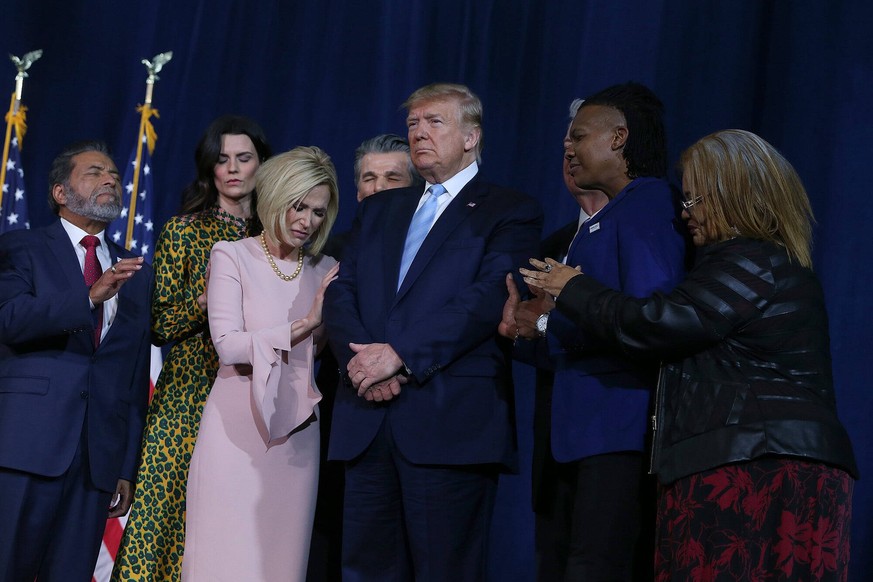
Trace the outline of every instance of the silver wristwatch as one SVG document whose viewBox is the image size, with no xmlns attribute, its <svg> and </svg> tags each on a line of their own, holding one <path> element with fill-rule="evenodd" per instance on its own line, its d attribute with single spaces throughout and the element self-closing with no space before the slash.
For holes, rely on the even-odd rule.
<svg viewBox="0 0 873 582">
<path fill-rule="evenodd" d="M 536 329 L 538 333 L 541 337 L 546 337 L 547 328 L 549 317 L 549 313 L 544 313 L 537 318 L 536 323 Z"/>
</svg>

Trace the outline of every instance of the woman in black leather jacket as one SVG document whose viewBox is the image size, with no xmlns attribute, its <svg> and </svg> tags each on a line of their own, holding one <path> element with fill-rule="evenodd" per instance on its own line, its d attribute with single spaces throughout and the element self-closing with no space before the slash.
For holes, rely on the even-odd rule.
<svg viewBox="0 0 873 582">
<path fill-rule="evenodd" d="M 662 363 L 653 424 L 652 468 L 662 484 L 659 497 L 656 580 L 756 579 L 764 575 L 796 580 L 846 580 L 852 493 L 857 470 L 849 438 L 836 413 L 825 305 L 821 288 L 812 271 L 810 249 L 812 212 L 805 190 L 792 166 L 767 142 L 750 132 L 728 129 L 703 138 L 682 154 L 685 219 L 695 245 L 701 249 L 697 265 L 674 291 L 641 300 L 622 295 L 553 260 L 530 262 L 537 270 L 520 269 L 527 283 L 557 296 L 557 308 L 576 321 L 595 349 L 616 349 L 631 357 L 657 357 Z"/>
</svg>

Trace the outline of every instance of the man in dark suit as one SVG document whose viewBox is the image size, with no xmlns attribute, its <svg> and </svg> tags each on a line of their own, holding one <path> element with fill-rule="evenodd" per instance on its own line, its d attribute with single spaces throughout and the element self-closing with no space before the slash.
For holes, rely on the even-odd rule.
<svg viewBox="0 0 873 582">
<path fill-rule="evenodd" d="M 536 369 L 536 390 L 534 404 L 532 472 L 532 504 L 535 515 L 535 540 L 537 579 L 543 581 L 562 581 L 568 556 L 572 513 L 565 502 L 568 497 L 565 482 L 558 478 L 561 467 L 554 460 L 551 449 L 551 411 L 554 374 L 551 366 Z M 541 256 L 565 260 L 572 241 L 581 227 L 604 207 L 610 199 L 600 190 L 586 190 L 578 187 L 569 172 L 569 159 L 562 154 L 562 174 L 565 187 L 579 205 L 580 211 L 574 219 L 545 238 L 541 245 Z M 569 110 L 571 123 L 582 104 L 583 99 L 574 99 L 570 105 Z M 517 342 L 518 352 L 533 347 L 533 342 Z M 564 148 L 569 146 L 569 123 L 564 139 Z M 530 363 L 536 363 L 535 357 L 528 355 Z"/>
<path fill-rule="evenodd" d="M 387 190 L 362 201 L 337 281 L 328 288 L 324 308 L 331 344 L 342 368 L 346 370 L 348 387 L 339 387 L 334 413 L 329 456 L 346 462 L 343 562 L 343 580 L 484 580 L 485 556 L 499 470 L 516 463 L 508 342 L 500 340 L 495 332 L 506 296 L 504 277 L 536 250 L 542 221 L 541 207 L 526 195 L 479 181 L 477 160 L 481 146 L 481 102 L 462 85 L 436 84 L 417 89 L 405 103 L 412 161 L 426 182 L 424 191 L 407 189 Z"/>
<path fill-rule="evenodd" d="M 50 201 L 60 220 L 43 229 L 13 231 L 0 238 L 0 541 L 0 579 L 12 581 L 90 581 L 107 518 L 126 514 L 132 498 L 148 391 L 152 272 L 147 263 L 105 237 L 104 228 L 120 214 L 122 205 L 118 171 L 102 142 L 80 142 L 65 149 L 54 161 L 49 177 Z"/>
<path fill-rule="evenodd" d="M 411 161 L 409 142 L 404 138 L 395 134 L 380 134 L 362 142 L 355 152 L 354 171 L 357 203 L 383 190 L 421 185 L 421 179 Z M 332 233 L 321 252 L 325 254 L 341 260 L 343 250 L 349 236 L 349 232 Z"/>
<path fill-rule="evenodd" d="M 653 577 L 649 551 L 644 569 L 633 570 L 643 527 L 651 528 L 653 513 L 642 510 L 654 493 L 652 484 L 646 482 L 644 454 L 650 396 L 656 384 L 657 362 L 637 361 L 599 353 L 574 324 L 553 309 L 555 301 L 545 294 L 513 306 L 519 295 L 508 280 L 511 294 L 500 330 L 503 335 L 543 340 L 548 365 L 554 366 L 550 444 L 554 461 L 555 515 L 567 519 L 551 523 L 551 535 L 566 548 L 564 555 L 551 554 L 556 561 L 542 580 L 644 580 Z M 677 226 L 678 209 L 674 195 L 666 181 L 667 157 L 662 104 L 649 89 L 633 82 L 608 88 L 587 98 L 575 115 L 565 145 L 569 173 L 578 188 L 601 190 L 610 201 L 580 228 L 568 251 L 567 265 L 581 266 L 584 273 L 617 290 L 642 298 L 674 287 L 684 276 L 685 241 Z"/>
</svg>

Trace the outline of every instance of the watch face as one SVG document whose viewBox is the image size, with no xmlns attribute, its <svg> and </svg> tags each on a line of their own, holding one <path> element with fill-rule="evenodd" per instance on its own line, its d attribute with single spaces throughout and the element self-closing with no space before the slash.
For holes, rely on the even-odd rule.
<svg viewBox="0 0 873 582">
<path fill-rule="evenodd" d="M 548 321 L 548 314 L 543 314 L 538 317 L 536 323 L 536 327 L 538 332 L 545 335 Z"/>
</svg>

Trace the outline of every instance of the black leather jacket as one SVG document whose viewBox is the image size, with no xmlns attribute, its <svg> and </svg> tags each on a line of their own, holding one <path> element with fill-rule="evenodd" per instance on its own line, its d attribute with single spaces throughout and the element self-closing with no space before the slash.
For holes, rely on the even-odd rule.
<svg viewBox="0 0 873 582">
<path fill-rule="evenodd" d="M 706 246 L 695 269 L 671 292 L 640 300 L 620 294 L 583 275 L 570 279 L 557 300 L 557 308 L 577 322 L 598 348 L 604 342 L 632 357 L 656 357 L 663 361 L 655 406 L 652 469 L 664 483 L 721 465 L 772 455 L 797 457 L 840 467 L 857 478 L 858 473 L 849 437 L 837 417 L 832 377 L 827 318 L 822 290 L 812 271 L 790 262 L 784 249 L 773 244 L 742 237 Z"/>
</svg>

